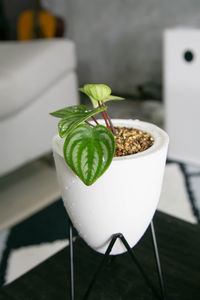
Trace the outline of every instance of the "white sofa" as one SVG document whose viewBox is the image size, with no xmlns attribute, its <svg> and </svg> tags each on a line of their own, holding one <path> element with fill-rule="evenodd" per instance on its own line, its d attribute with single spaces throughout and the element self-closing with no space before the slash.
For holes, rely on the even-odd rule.
<svg viewBox="0 0 200 300">
<path fill-rule="evenodd" d="M 58 120 L 50 116 L 49 113 L 55 110 L 66 106 L 78 104 L 77 82 L 76 69 L 76 59 L 74 42 L 64 39 L 55 39 L 51 40 L 40 40 L 22 43 L 16 42 L 6 42 L 0 43 L 0 177 L 22 165 L 51 151 L 51 143 L 53 135 L 57 132 L 57 124 Z"/>
</svg>

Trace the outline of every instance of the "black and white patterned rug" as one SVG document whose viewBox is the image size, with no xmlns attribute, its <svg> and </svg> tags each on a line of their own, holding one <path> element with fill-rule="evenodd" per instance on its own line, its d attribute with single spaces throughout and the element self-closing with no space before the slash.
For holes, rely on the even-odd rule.
<svg viewBox="0 0 200 300">
<path fill-rule="evenodd" d="M 12 281 L 38 264 L 64 247 L 68 244 L 68 217 L 61 199 L 44 209 L 15 226 L 10 229 L 4 230 L 0 232 L 0 285 L 8 283 Z M 167 188 L 168 191 L 174 189 L 174 196 L 171 194 L 173 198 L 178 197 L 178 193 L 180 192 L 179 198 L 182 198 L 183 189 L 187 196 L 186 198 L 189 215 L 191 213 L 196 223 L 200 223 L 200 167 L 177 163 L 169 160 L 166 169 L 171 170 L 171 173 L 169 174 L 170 180 L 165 179 L 164 184 Z M 180 176 L 182 180 L 176 182 L 179 187 L 172 187 L 170 182 L 175 182 L 173 176 L 176 177 Z M 168 197 L 167 193 L 164 198 Z M 178 206 L 181 207 L 182 203 Z"/>
<path fill-rule="evenodd" d="M 1 285 L 12 281 L 20 275 L 22 274 L 64 247 L 68 245 L 68 233 L 67 229 L 69 228 L 67 214 L 61 199 L 10 229 L 0 232 L 0 279 Z"/>
</svg>

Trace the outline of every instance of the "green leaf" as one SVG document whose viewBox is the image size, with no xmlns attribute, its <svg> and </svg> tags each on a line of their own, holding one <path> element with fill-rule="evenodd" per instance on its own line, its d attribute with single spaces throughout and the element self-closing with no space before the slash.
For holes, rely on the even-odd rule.
<svg viewBox="0 0 200 300">
<path fill-rule="evenodd" d="M 94 108 L 96 108 L 100 105 L 98 105 L 98 101 L 91 97 L 90 98 L 91 102 Z"/>
<path fill-rule="evenodd" d="M 81 124 L 71 133 L 67 137 L 65 141 L 63 150 L 64 154 L 65 161 L 69 166 L 82 181 L 88 186 L 94 183 L 106 170 L 109 166 L 112 161 L 115 151 L 115 141 L 114 137 L 110 131 L 104 126 L 98 125 L 92 128 L 86 124 Z"/>
<path fill-rule="evenodd" d="M 104 102 L 104 103 L 109 101 L 116 100 L 125 100 L 125 98 L 119 97 L 118 96 L 110 95 L 109 97 L 103 100 Z"/>
<path fill-rule="evenodd" d="M 98 101 L 102 101 L 110 96 L 111 92 L 111 91 L 110 87 L 104 84 L 85 84 L 82 89 L 81 87 L 79 90 L 87 95 L 90 99 L 94 107 L 97 107 L 98 105 Z"/>
<path fill-rule="evenodd" d="M 90 117 L 103 111 L 108 108 L 105 106 L 103 107 L 98 108 L 88 111 L 83 111 L 68 113 L 66 117 L 60 120 L 58 124 L 58 129 L 60 137 L 64 137 L 68 135 L 71 132 L 81 123 L 85 121 L 90 118 Z"/>
<path fill-rule="evenodd" d="M 89 108 L 85 105 L 76 105 L 67 107 L 64 108 L 51 113 L 49 114 L 51 115 L 58 118 L 63 118 L 70 113 L 77 112 L 85 112 L 89 110 Z"/>
</svg>

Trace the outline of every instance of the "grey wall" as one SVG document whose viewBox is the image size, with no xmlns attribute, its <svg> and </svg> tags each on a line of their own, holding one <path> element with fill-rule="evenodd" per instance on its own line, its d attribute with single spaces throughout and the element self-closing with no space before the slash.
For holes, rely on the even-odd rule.
<svg viewBox="0 0 200 300">
<path fill-rule="evenodd" d="M 67 18 L 69 26 L 69 36 L 76 42 L 79 65 L 79 74 L 80 84 L 88 82 L 100 82 L 109 84 L 116 91 L 127 93 L 132 93 L 136 85 L 150 81 L 158 83 L 161 82 L 162 64 L 162 33 L 164 28 L 178 26 L 182 25 L 187 26 L 200 25 L 200 0 L 83 0 L 68 0 L 68 11 Z"/>
<path fill-rule="evenodd" d="M 41 0 L 41 2 L 46 9 L 52 12 L 55 16 L 59 16 L 63 18 L 65 18 L 67 13 L 67 0 Z"/>
</svg>

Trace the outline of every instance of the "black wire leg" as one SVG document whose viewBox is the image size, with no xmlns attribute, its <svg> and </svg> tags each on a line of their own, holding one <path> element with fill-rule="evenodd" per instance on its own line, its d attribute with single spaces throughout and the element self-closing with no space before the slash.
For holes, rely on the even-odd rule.
<svg viewBox="0 0 200 300">
<path fill-rule="evenodd" d="M 99 274 L 105 265 L 108 259 L 109 259 L 109 255 L 118 237 L 118 235 L 116 234 L 114 234 L 112 239 L 104 255 L 103 259 L 91 281 L 89 286 L 83 298 L 83 300 L 84 300 L 88 299 L 89 295 L 96 280 Z"/>
<path fill-rule="evenodd" d="M 70 219 L 69 220 L 69 244 L 70 260 L 70 300 L 74 300 L 75 299 L 74 292 L 74 270 L 73 253 L 73 226 Z"/>
<path fill-rule="evenodd" d="M 166 299 L 166 295 L 164 283 L 162 271 L 161 266 L 159 255 L 159 253 L 158 249 L 156 236 L 154 226 L 153 220 L 152 220 L 150 225 L 151 231 L 152 241 L 154 250 L 154 254 L 156 262 L 156 266 L 158 275 L 160 288 L 161 292 L 162 298 L 164 300 Z"/>
<path fill-rule="evenodd" d="M 163 299 L 154 287 L 146 274 L 143 268 L 139 262 L 134 254 L 132 249 L 124 237 L 121 233 L 117 233 L 119 234 L 114 234 L 112 239 L 108 247 L 103 259 L 94 276 L 84 296 L 83 300 L 87 300 L 93 287 L 96 280 L 99 274 L 105 265 L 109 257 L 109 255 L 118 237 L 120 239 L 126 248 L 130 256 L 140 271 L 146 281 L 147 284 L 152 291 L 156 298 L 160 300 L 161 299 Z"/>
<path fill-rule="evenodd" d="M 156 238 L 153 221 L 151 221 L 151 228 L 152 240 L 153 244 L 157 270 L 158 274 L 160 287 L 161 291 L 161 295 L 160 295 L 152 284 L 148 277 L 143 268 L 137 259 L 132 249 L 128 243 L 122 233 L 114 234 L 107 249 L 102 261 L 93 277 L 87 290 L 83 298 L 83 300 L 87 300 L 94 285 L 99 274 L 109 259 L 110 257 L 110 253 L 117 239 L 119 238 L 122 242 L 126 248 L 130 256 L 140 271 L 144 278 L 147 284 L 152 291 L 156 298 L 159 299 L 165 300 L 166 299 L 165 294 L 165 290 L 163 277 L 161 267 L 159 255 Z M 70 224 L 69 229 L 69 237 L 70 265 L 70 300 L 74 300 L 74 273 L 73 250 L 73 226 L 71 222 L 71 220 L 69 220 Z"/>
<path fill-rule="evenodd" d="M 156 298 L 161 300 L 162 299 L 161 295 L 160 295 L 152 284 L 144 270 L 142 266 L 137 259 L 132 249 L 128 243 L 125 238 L 122 234 L 119 234 L 119 237 L 125 246 L 130 256 L 140 271 L 144 278 L 147 284 L 152 291 Z"/>
</svg>

